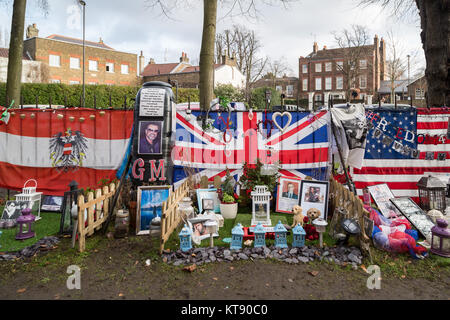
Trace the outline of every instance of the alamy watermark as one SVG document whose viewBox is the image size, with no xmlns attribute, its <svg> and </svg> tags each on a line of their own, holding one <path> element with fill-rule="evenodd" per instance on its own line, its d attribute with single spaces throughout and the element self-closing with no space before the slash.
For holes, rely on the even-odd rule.
<svg viewBox="0 0 450 320">
<path fill-rule="evenodd" d="M 66 282 L 66 285 L 69 290 L 77 289 L 81 289 L 81 270 L 79 266 L 75 265 L 70 265 L 67 269 L 67 273 L 70 274 Z"/>
<path fill-rule="evenodd" d="M 368 277 L 366 284 L 368 289 L 372 290 L 375 289 L 381 289 L 381 274 L 380 267 L 377 265 L 370 265 L 367 269 L 367 273 L 368 273 L 372 275 Z"/>
</svg>

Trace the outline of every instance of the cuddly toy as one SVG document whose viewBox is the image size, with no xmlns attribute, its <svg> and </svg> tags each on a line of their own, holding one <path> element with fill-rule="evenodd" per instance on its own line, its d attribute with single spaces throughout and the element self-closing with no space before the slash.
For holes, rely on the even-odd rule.
<svg viewBox="0 0 450 320">
<path fill-rule="evenodd" d="M 315 208 L 311 208 L 307 211 L 307 215 L 308 216 L 304 217 L 304 221 L 305 225 L 304 224 L 304 229 L 306 233 L 306 239 L 309 240 L 315 240 L 319 238 L 319 234 L 316 229 L 316 227 L 312 224 L 313 220 L 317 219 L 320 215 L 321 214 L 320 210 L 319 210 Z"/>
<path fill-rule="evenodd" d="M 300 223 L 300 224 L 303 228 L 304 222 L 304 217 L 305 217 L 302 213 L 303 209 L 298 205 L 294 205 L 292 210 L 294 214 L 293 220 L 293 224 L 291 226 L 292 228 L 296 226 L 296 225 Z"/>
</svg>

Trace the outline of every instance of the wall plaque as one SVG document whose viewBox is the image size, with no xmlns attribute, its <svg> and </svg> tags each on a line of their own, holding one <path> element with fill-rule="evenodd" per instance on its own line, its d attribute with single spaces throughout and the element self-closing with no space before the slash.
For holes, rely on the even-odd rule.
<svg viewBox="0 0 450 320">
<path fill-rule="evenodd" d="M 163 117 L 164 113 L 164 102 L 166 90 L 162 88 L 144 88 L 141 90 L 140 99 L 139 116 Z"/>
</svg>

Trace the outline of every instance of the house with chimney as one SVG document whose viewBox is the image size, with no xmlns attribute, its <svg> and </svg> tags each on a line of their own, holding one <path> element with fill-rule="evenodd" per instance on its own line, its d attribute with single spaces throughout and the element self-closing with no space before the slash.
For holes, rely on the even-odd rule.
<svg viewBox="0 0 450 320">
<path fill-rule="evenodd" d="M 381 84 L 381 81 L 385 80 L 386 56 L 386 45 L 384 40 L 375 35 L 373 44 L 356 47 L 340 48 L 329 49 L 325 46 L 320 51 L 317 42 L 314 42 L 313 51 L 305 57 L 301 56 L 299 59 L 299 95 L 301 99 L 312 99 L 316 102 L 323 103 L 328 99 L 329 95 L 333 95 L 333 98 L 344 99 L 349 91 L 355 92 L 357 96 L 353 98 L 365 100 L 369 96 L 376 95 Z"/>
<path fill-rule="evenodd" d="M 191 65 L 188 57 L 186 53 L 182 52 L 179 62 L 169 63 L 155 63 L 154 59 L 150 59 L 149 63 L 141 71 L 141 75 L 143 82 L 154 81 L 159 81 L 176 83 L 179 88 L 199 88 L 200 71 L 200 67 Z M 238 68 L 235 57 L 230 57 L 227 55 L 222 55 L 221 62 L 214 65 L 214 87 L 215 87 L 221 84 L 230 84 L 234 87 L 239 88 L 245 88 L 246 83 L 246 79 L 242 72 Z M 140 60 L 141 61 L 145 60 L 141 53 Z"/>
</svg>

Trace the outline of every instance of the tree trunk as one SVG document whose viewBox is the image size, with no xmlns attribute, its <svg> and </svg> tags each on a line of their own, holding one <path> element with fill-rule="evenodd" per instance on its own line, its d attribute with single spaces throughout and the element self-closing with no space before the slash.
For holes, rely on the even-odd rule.
<svg viewBox="0 0 450 320">
<path fill-rule="evenodd" d="M 214 49 L 216 29 L 217 4 L 217 0 L 204 0 L 204 14 L 201 49 L 200 56 L 200 78 L 199 85 L 200 107 L 205 110 L 209 108 L 210 103 L 213 98 L 214 80 Z"/>
<path fill-rule="evenodd" d="M 23 42 L 24 32 L 25 17 L 26 5 L 26 0 L 14 0 L 10 42 L 8 62 L 7 81 L 6 97 L 7 106 L 10 106 L 12 100 L 14 100 L 14 107 L 20 104 L 21 79 L 22 73 Z"/>
<path fill-rule="evenodd" d="M 421 38 L 426 59 L 426 77 L 428 86 L 427 97 L 427 104 L 431 107 L 442 107 L 445 103 L 448 107 L 450 103 L 450 44 L 449 36 L 450 22 L 450 0 L 415 0 L 420 13 L 422 33 L 421 31 Z"/>
</svg>

